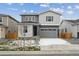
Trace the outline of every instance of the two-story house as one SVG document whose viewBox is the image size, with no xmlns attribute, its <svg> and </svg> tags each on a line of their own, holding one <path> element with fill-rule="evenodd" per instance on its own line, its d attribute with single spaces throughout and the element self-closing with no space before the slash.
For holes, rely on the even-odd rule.
<svg viewBox="0 0 79 59">
<path fill-rule="evenodd" d="M 47 11 L 37 14 L 31 13 L 33 14 L 22 14 L 21 17 L 22 21 L 18 24 L 18 37 L 28 37 L 39 36 L 41 38 L 57 38 L 59 35 L 59 26 L 61 22 L 61 17 L 60 19 L 61 14 L 50 10 L 48 11 Z"/>
<path fill-rule="evenodd" d="M 1 14 L 0 15 L 0 38 L 5 38 L 5 35 L 9 32 L 13 33 L 14 32 L 18 32 L 18 24 L 17 26 L 18 21 L 9 15 Z"/>
</svg>

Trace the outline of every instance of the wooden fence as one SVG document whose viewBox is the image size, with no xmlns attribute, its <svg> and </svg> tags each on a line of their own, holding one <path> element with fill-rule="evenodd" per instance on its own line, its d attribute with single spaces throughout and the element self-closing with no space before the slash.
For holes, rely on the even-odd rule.
<svg viewBox="0 0 79 59">
<path fill-rule="evenodd" d="M 5 36 L 6 39 L 17 39 L 18 37 L 18 33 L 7 33 Z"/>
<path fill-rule="evenodd" d="M 59 37 L 65 39 L 71 39 L 72 37 L 72 33 L 67 33 L 69 32 L 65 33 L 61 32 L 63 33 L 60 33 Z"/>
</svg>

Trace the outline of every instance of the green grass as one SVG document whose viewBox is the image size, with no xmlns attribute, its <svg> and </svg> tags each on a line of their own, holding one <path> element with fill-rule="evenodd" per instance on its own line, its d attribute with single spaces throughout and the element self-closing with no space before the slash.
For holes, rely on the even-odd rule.
<svg viewBox="0 0 79 59">
<path fill-rule="evenodd" d="M 6 42 L 1 42 L 0 45 L 8 45 L 8 43 Z"/>
<path fill-rule="evenodd" d="M 13 42 L 1 42 L 0 45 L 4 45 L 0 47 L 0 51 L 40 51 L 40 47 L 34 47 L 36 46 L 29 47 L 27 46 L 23 47 L 19 47 L 12 49 L 11 49 L 5 45 L 12 46 L 16 46 L 16 44 L 12 44 L 12 45 L 9 44 Z M 4 48 L 4 46 L 5 46 L 5 47 Z"/>
<path fill-rule="evenodd" d="M 11 42 L 9 41 L 7 42 L 0 42 L 0 45 L 11 45 L 15 46 L 16 44 L 17 43 L 13 43 L 11 40 Z"/>
<path fill-rule="evenodd" d="M 34 47 L 35 46 L 31 47 L 20 47 L 12 49 L 10 49 L 7 47 L 0 47 L 0 51 L 40 51 L 40 48 Z"/>
<path fill-rule="evenodd" d="M 37 48 L 33 46 L 34 47 L 22 47 L 16 48 L 16 50 L 21 51 L 40 51 L 40 48 Z"/>
</svg>

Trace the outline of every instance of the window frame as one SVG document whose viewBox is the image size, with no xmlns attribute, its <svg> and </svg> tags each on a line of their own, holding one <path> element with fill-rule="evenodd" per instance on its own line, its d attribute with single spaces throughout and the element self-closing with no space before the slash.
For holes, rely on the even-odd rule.
<svg viewBox="0 0 79 59">
<path fill-rule="evenodd" d="M 45 29 L 41 29 L 41 31 L 56 31 L 58 29 L 51 29 L 47 28 L 49 29 L 46 28 Z"/>
<path fill-rule="evenodd" d="M 53 16 L 46 16 L 46 21 L 49 21 L 49 22 L 53 21 Z M 49 19 L 50 19 L 51 20 L 49 20 Z"/>
<path fill-rule="evenodd" d="M 29 16 L 28 19 L 28 21 L 32 21 L 32 16 Z"/>
</svg>

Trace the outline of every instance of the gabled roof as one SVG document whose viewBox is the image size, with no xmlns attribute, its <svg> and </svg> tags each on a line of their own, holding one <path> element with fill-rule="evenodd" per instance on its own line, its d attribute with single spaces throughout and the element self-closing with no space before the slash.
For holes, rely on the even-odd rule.
<svg viewBox="0 0 79 59">
<path fill-rule="evenodd" d="M 61 15 L 61 14 L 51 10 L 49 10 L 44 12 L 38 13 L 31 13 L 21 14 L 21 16 L 28 15 L 39 15 L 47 12 L 51 12 L 56 14 Z"/>
<path fill-rule="evenodd" d="M 44 12 L 39 13 L 42 14 L 47 12 L 51 12 L 56 14 L 61 15 L 61 14 L 52 10 L 48 10 Z"/>
<path fill-rule="evenodd" d="M 7 16 L 11 18 L 18 23 L 20 22 L 16 20 L 16 19 L 9 15 L 5 14 L 0 14 L 0 16 Z"/>
<path fill-rule="evenodd" d="M 21 14 L 21 16 L 22 16 L 29 15 L 27 16 L 31 15 L 33 16 L 34 15 L 40 15 L 36 13 L 27 13 L 25 14 Z"/>
<path fill-rule="evenodd" d="M 75 23 L 79 22 L 79 19 L 75 20 L 64 20 L 70 22 Z"/>
</svg>

